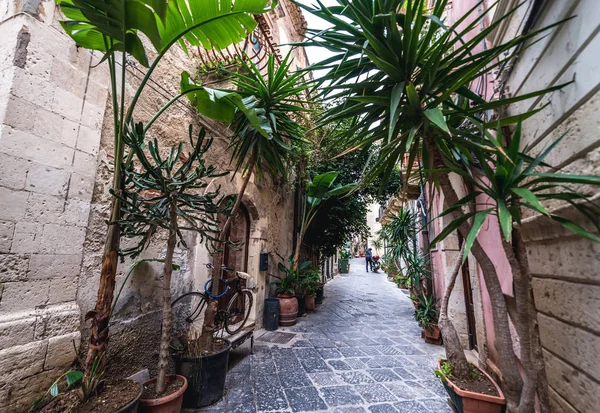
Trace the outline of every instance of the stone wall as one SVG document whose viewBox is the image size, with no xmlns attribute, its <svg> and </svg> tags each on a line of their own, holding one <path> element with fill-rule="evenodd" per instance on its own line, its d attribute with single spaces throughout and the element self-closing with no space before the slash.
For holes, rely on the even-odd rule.
<svg viewBox="0 0 600 413">
<path fill-rule="evenodd" d="M 110 200 L 112 141 L 112 112 L 107 90 L 109 84 L 107 66 L 92 67 L 99 58 L 75 45 L 59 27 L 53 1 L 11 2 L 0 8 L 0 145 L 0 412 L 25 412 L 34 400 L 72 363 L 76 355 L 73 345 L 85 347 L 88 332 L 82 316 L 94 306 Z M 141 264 L 124 285 L 111 326 L 110 374 L 125 375 L 145 367 L 155 369 L 160 328 L 160 302 L 161 266 L 154 264 Z M 276 271 L 277 253 L 287 257 L 292 250 L 294 206 L 290 185 L 265 177 L 261 182 L 251 181 L 244 197 L 251 219 L 248 271 L 254 278 L 255 302 L 252 318 L 262 325 L 262 304 L 268 289 L 268 274 Z M 157 137 L 164 147 L 187 138 L 190 123 L 196 132 L 203 126 L 215 140 L 208 161 L 224 170 L 229 169 L 228 132 L 226 126 L 200 118 L 183 100 L 164 114 L 151 130 L 150 137 Z M 135 113 L 135 121 L 147 121 L 158 108 L 178 92 L 180 71 L 186 70 L 194 74 L 200 62 L 176 49 L 171 52 L 159 66 Z M 173 277 L 173 294 L 201 288 L 208 276 L 204 264 L 213 260 L 193 234 L 186 234 L 189 249 L 178 248 L 174 259 L 182 267 Z M 279 34 L 288 31 L 287 38 L 297 40 L 298 33 L 292 21 L 273 12 L 268 20 L 277 26 L 276 42 L 280 40 Z M 220 178 L 211 185 L 220 185 L 223 196 L 237 194 L 241 184 L 241 176 Z M 164 234 L 157 234 L 143 257 L 163 258 L 166 244 Z M 127 94 L 131 94 L 145 68 L 128 65 Z M 270 253 L 269 272 L 258 272 L 259 252 Z M 121 286 L 132 263 L 127 260 L 118 267 L 117 288 Z M 307 65 L 304 50 L 298 49 L 293 52 L 299 68 Z"/>
<path fill-rule="evenodd" d="M 600 61 L 597 56 L 600 51 L 600 3 L 594 0 L 578 0 L 569 2 L 547 2 L 533 30 L 571 16 L 576 17 L 565 23 L 539 42 L 526 49 L 519 58 L 506 82 L 509 92 L 514 95 L 527 93 L 550 86 L 573 82 L 559 91 L 539 98 L 517 104 L 509 108 L 510 113 L 519 113 L 549 104 L 542 112 L 524 123 L 523 145 L 533 146 L 535 152 L 541 151 L 561 136 L 565 137 L 545 161 L 562 172 L 592 175 L 600 175 L 600 137 L 598 125 L 598 112 L 600 108 Z M 528 249 L 529 261 L 534 278 L 533 283 L 539 326 L 550 389 L 553 412 L 580 413 L 600 410 L 600 369 L 593 361 L 600 350 L 600 280 L 598 272 L 600 265 L 600 246 L 574 234 L 540 216 L 531 216 L 524 221 L 523 230 Z M 511 39 L 520 25 L 515 20 L 497 34 L 498 38 Z M 548 205 L 564 215 L 575 217 L 572 210 L 556 205 Z M 589 194 L 597 200 L 598 192 L 596 188 Z"/>
<path fill-rule="evenodd" d="M 26 14 L 13 14 L 24 10 L 16 3 L 8 2 L 8 9 L 1 10 L 3 20 L 0 24 L 0 135 L 0 411 L 26 411 L 32 401 L 56 379 L 73 360 L 75 355 L 73 344 L 79 346 L 80 308 L 77 301 L 78 280 L 82 259 L 82 247 L 86 234 L 106 95 L 107 73 L 104 68 L 89 69 L 96 59 L 87 51 L 77 48 L 53 21 L 53 7 L 47 2 L 29 11 L 36 17 Z M 32 7 L 30 3 L 24 2 L 22 8 Z"/>
</svg>

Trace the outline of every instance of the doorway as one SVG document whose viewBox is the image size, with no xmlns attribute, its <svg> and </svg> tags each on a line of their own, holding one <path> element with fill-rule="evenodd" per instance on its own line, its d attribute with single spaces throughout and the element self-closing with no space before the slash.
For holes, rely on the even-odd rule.
<svg viewBox="0 0 600 413">
<path fill-rule="evenodd" d="M 248 268 L 248 259 L 250 228 L 250 216 L 246 207 L 241 203 L 236 214 L 233 219 L 229 229 L 226 234 L 226 239 L 231 242 L 221 247 L 222 251 L 214 255 L 214 266 L 219 269 L 222 265 L 234 269 L 235 271 L 221 271 L 220 277 L 225 280 L 231 290 L 217 301 L 219 310 L 224 310 L 231 297 L 234 293 L 234 285 L 237 280 L 235 273 L 237 271 L 247 272 Z M 219 227 L 222 229 L 227 219 L 226 214 L 219 214 Z M 241 280 L 241 287 L 246 288 L 246 280 Z M 219 292 L 222 293 L 226 285 L 222 285 Z"/>
</svg>

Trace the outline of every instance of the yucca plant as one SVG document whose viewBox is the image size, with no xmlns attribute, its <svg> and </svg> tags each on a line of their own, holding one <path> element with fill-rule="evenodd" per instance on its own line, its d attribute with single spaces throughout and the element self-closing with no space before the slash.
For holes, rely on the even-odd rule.
<svg viewBox="0 0 600 413">
<path fill-rule="evenodd" d="M 459 203 L 459 198 L 451 183 L 446 161 L 461 159 L 474 150 L 502 147 L 493 135 L 478 133 L 479 128 L 489 126 L 488 111 L 556 90 L 564 85 L 523 95 L 489 102 L 469 88 L 485 75 L 514 57 L 514 52 L 533 43 L 540 34 L 547 32 L 561 22 L 520 35 L 505 43 L 482 49 L 479 44 L 493 31 L 514 13 L 513 9 L 486 27 L 486 19 L 491 7 L 480 13 L 483 2 L 479 2 L 449 27 L 443 21 L 448 0 L 434 0 L 426 10 L 426 0 L 388 0 L 338 0 L 338 6 L 326 7 L 320 2 L 317 7 L 301 6 L 333 26 L 323 31 L 309 30 L 312 37 L 306 44 L 325 47 L 335 54 L 312 68 L 327 70 L 321 81 L 325 97 L 339 103 L 327 110 L 321 120 L 321 124 L 351 120 L 352 126 L 340 138 L 346 140 L 348 151 L 361 150 L 377 143 L 381 147 L 375 164 L 365 172 L 364 186 L 382 175 L 388 177 L 399 162 L 405 165 L 405 187 L 416 159 L 424 167 L 429 183 L 440 188 L 448 205 Z M 525 385 L 519 371 L 511 336 L 507 306 L 493 262 L 475 237 L 471 251 L 480 265 L 492 306 L 495 340 L 509 412 L 529 412 L 534 398 L 530 388 L 538 389 L 543 406 L 549 405 L 544 393 L 546 386 L 543 369 L 535 367 L 537 378 L 528 377 Z M 472 370 L 461 352 L 456 352 L 458 358 L 450 360 L 455 375 L 468 378 Z M 510 125 L 533 115 L 539 110 L 500 119 L 500 125 Z M 457 228 L 466 240 L 473 225 L 465 218 Z M 446 345 L 461 346 L 456 331 L 446 331 L 443 335 L 454 337 L 454 341 L 446 339 Z M 456 218 L 465 216 L 460 207 L 449 212 Z M 541 348 L 537 337 L 530 343 L 535 352 Z"/>
<path fill-rule="evenodd" d="M 404 259 L 414 242 L 417 234 L 417 219 L 413 212 L 406 208 L 400 208 L 397 212 L 391 215 L 389 222 L 383 225 L 381 229 L 378 233 L 379 238 L 386 241 L 388 245 L 386 255 L 395 261 L 398 265 L 402 259 Z"/>
<path fill-rule="evenodd" d="M 113 118 L 114 172 L 112 190 L 118 195 L 123 189 L 121 185 L 123 172 L 132 162 L 132 151 L 126 151 L 124 139 L 126 125 L 131 121 L 137 104 L 154 70 L 173 45 L 178 45 L 187 50 L 188 45 L 212 49 L 222 49 L 241 41 L 256 28 L 257 24 L 253 16 L 273 9 L 277 4 L 277 0 L 130 0 L 109 0 L 101 2 L 89 0 L 55 0 L 65 18 L 61 23 L 64 30 L 81 48 L 102 52 L 102 61 L 109 65 Z M 105 352 L 108 341 L 109 326 L 120 245 L 120 202 L 118 197 L 113 198 L 103 257 L 98 291 L 95 309 L 86 314 L 86 320 L 91 320 L 89 351 L 85 362 L 88 369 L 99 353 Z M 261 122 L 253 111 L 245 107 L 240 96 L 233 93 L 216 92 L 209 89 L 195 87 L 188 88 L 165 104 L 145 126 L 146 131 L 159 116 L 181 97 L 193 91 L 201 92 L 205 99 L 195 107 L 203 115 L 228 122 L 233 120 L 235 108 L 241 108 L 266 137 L 269 133 L 261 128 Z M 127 58 L 128 54 L 148 69 L 128 103 L 125 98 L 125 89 L 128 83 Z M 150 44 L 141 41 L 142 34 L 149 40 Z M 188 83 L 184 72 L 181 83 Z M 157 56 L 150 61 L 149 55 Z"/>
<path fill-rule="evenodd" d="M 120 200 L 122 217 L 119 222 L 123 229 L 122 236 L 137 240 L 137 245 L 126 251 L 134 257 L 138 255 L 149 245 L 151 237 L 160 229 L 167 231 L 168 237 L 163 270 L 162 304 L 163 310 L 156 390 L 157 395 L 163 393 L 166 387 L 166 377 L 170 354 L 169 347 L 172 326 L 171 289 L 171 280 L 173 269 L 173 258 L 177 240 L 184 246 L 187 246 L 182 231 L 192 231 L 199 235 L 200 242 L 204 242 L 209 251 L 214 250 L 215 244 L 219 242 L 218 214 L 226 212 L 219 206 L 221 199 L 218 186 L 214 191 L 206 191 L 211 179 L 223 176 L 214 166 L 206 164 L 203 158 L 212 144 L 212 139 L 205 139 L 205 132 L 202 128 L 195 140 L 190 125 L 189 142 L 192 151 L 185 154 L 182 143 L 171 148 L 167 156 L 161 155 L 161 149 L 157 140 L 146 141 L 144 124 L 131 121 L 126 130 L 125 143 L 133 150 L 135 163 L 124 170 L 125 180 L 124 187 L 120 194 L 113 194 Z"/>
<path fill-rule="evenodd" d="M 286 179 L 292 156 L 292 147 L 295 142 L 303 142 L 305 129 L 302 124 L 308 111 L 308 107 L 303 97 L 310 84 L 305 81 L 303 72 L 292 72 L 291 68 L 293 61 L 290 51 L 280 64 L 277 64 L 275 55 L 269 55 L 265 74 L 248 58 L 241 59 L 238 72 L 228 72 L 236 89 L 235 95 L 241 97 L 241 102 L 232 123 L 233 132 L 229 147 L 232 151 L 231 163 L 235 166 L 232 178 L 239 172 L 243 177 L 241 186 L 232 209 L 221 230 L 221 241 L 227 236 L 232 221 L 238 210 L 250 179 L 254 175 L 259 182 L 266 171 L 274 177 Z M 207 307 L 202 334 L 202 345 L 208 349 L 212 348 L 212 338 L 214 331 L 214 318 L 217 308 L 217 300 L 212 299 Z M 190 91 L 188 97 L 193 105 L 203 107 L 207 102 L 206 92 L 190 81 L 190 77 L 186 74 L 182 87 L 184 91 Z M 213 295 L 218 295 L 220 270 L 216 267 L 213 271 Z M 248 111 L 257 115 L 260 121 L 258 125 Z M 225 91 L 216 91 L 215 93 L 232 93 Z"/>
</svg>

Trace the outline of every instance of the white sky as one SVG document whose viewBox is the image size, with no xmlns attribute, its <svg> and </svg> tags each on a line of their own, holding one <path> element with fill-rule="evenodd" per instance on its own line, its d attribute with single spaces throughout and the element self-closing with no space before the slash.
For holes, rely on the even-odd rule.
<svg viewBox="0 0 600 413">
<path fill-rule="evenodd" d="M 307 47 L 306 50 L 309 60 L 311 64 L 324 60 L 332 55 L 328 50 L 320 47 Z M 307 22 L 308 28 L 321 30 L 331 26 L 331 24 L 302 9 L 302 12 Z M 311 6 L 318 6 L 315 0 L 299 0 L 300 3 Z M 325 6 L 329 6 L 338 5 L 337 0 L 321 0 Z"/>
</svg>

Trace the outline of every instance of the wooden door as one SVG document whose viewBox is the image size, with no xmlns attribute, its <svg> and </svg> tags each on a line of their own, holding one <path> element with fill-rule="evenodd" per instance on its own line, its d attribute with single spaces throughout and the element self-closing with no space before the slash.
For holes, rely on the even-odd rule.
<svg viewBox="0 0 600 413">
<path fill-rule="evenodd" d="M 222 251 L 214 255 L 214 265 L 220 268 L 221 264 L 234 269 L 237 271 L 247 272 L 248 251 L 250 224 L 249 213 L 243 204 L 240 204 L 238 211 L 233 220 L 227 235 L 226 239 L 235 245 L 228 244 L 221 247 Z M 234 272 L 221 271 L 221 278 L 225 279 L 231 290 L 224 296 L 219 299 L 219 309 L 225 309 L 229 300 L 234 293 L 234 289 L 237 278 Z M 221 229 L 228 217 L 220 214 L 219 219 Z M 241 287 L 245 288 L 245 280 L 241 280 Z M 221 293 L 225 288 L 224 286 L 220 288 Z"/>
</svg>

